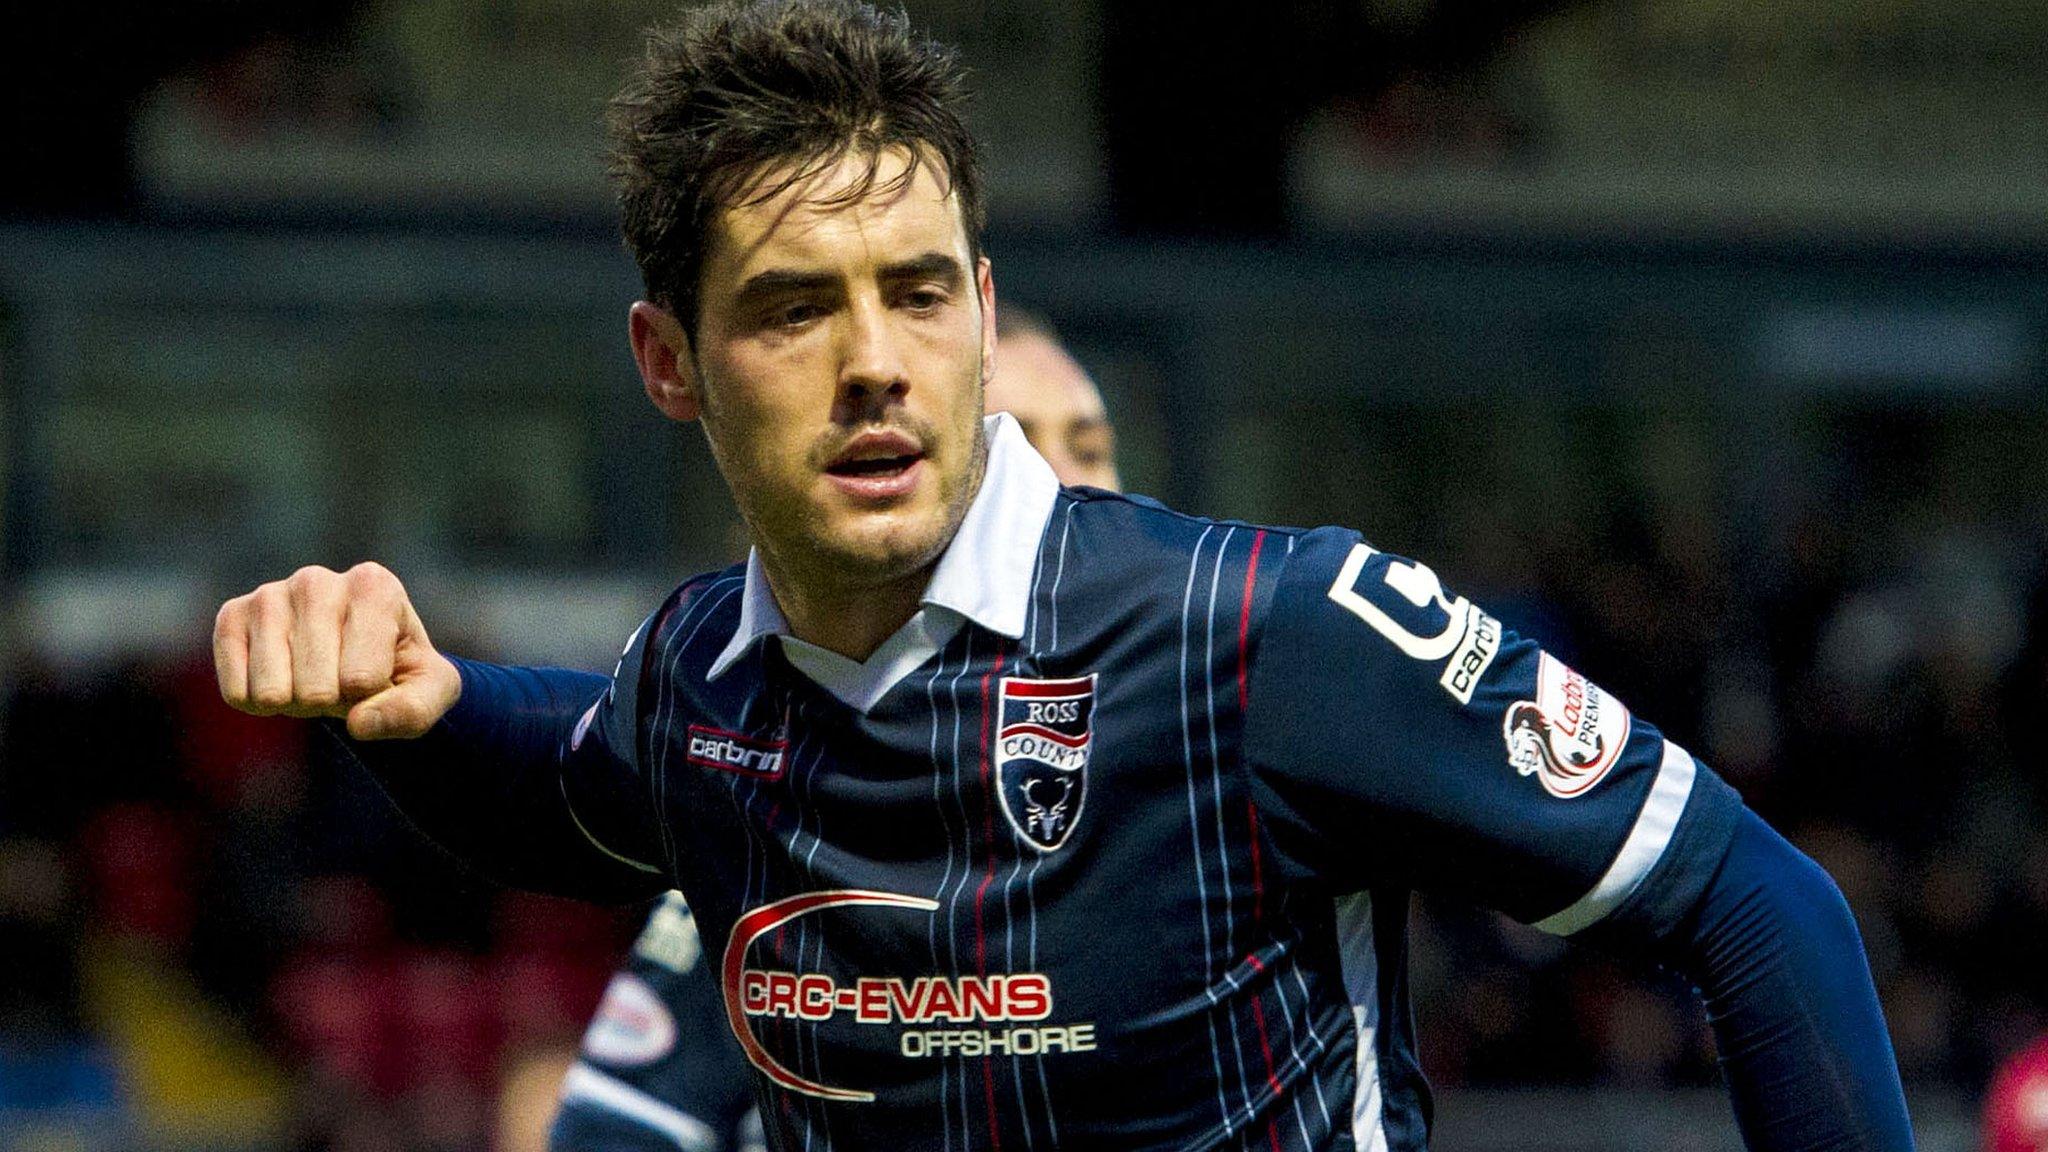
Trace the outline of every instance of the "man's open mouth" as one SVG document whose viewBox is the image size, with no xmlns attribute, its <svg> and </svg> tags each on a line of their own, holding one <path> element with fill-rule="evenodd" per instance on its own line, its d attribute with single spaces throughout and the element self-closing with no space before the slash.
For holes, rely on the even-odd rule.
<svg viewBox="0 0 2048 1152">
<path fill-rule="evenodd" d="M 900 474 L 922 458 L 920 453 L 909 453 L 900 455 L 867 458 L 836 462 L 828 467 L 827 471 L 834 475 L 856 477 L 890 476 Z"/>
<path fill-rule="evenodd" d="M 834 477 L 858 483 L 875 484 L 901 477 L 914 468 L 925 455 L 922 445 L 913 437 L 903 432 L 891 430 L 872 430 L 858 434 L 826 466 L 825 471 Z"/>
</svg>

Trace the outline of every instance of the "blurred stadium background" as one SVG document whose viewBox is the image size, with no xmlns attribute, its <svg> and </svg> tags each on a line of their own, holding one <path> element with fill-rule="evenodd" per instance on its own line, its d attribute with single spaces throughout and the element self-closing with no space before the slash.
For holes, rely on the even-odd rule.
<svg viewBox="0 0 2048 1152">
<path fill-rule="evenodd" d="M 1712 762 L 1841 881 L 1861 919 L 1927 1149 L 1974 1148 L 1974 1108 L 1993 1064 L 2048 1026 L 2048 826 L 2041 820 L 2048 612 L 2048 7 L 2022 0 L 1822 0 L 1786 7 L 1676 0 L 1281 0 L 1250 7 L 1156 0 L 912 0 L 909 10 L 974 64 L 993 175 L 992 250 L 1002 293 L 1048 312 L 1110 395 L 1131 486 L 1200 512 L 1358 526 L 1546 642 Z M 204 641 L 219 598 L 303 563 L 382 558 L 408 579 L 439 642 L 460 652 L 599 667 L 662 591 L 742 547 L 729 504 L 695 433 L 664 425 L 641 398 L 622 336 L 637 282 L 613 235 L 597 116 L 644 24 L 670 7 L 650 0 L 314 0 L 14 6 L 0 35 L 0 485 L 0 1150 L 515 1150 L 497 1131 L 500 1094 L 550 1082 L 638 917 L 490 890 L 420 843 L 364 780 L 312 753 L 300 726 L 232 716 L 216 698 Z M 1442 1089 L 1441 1150 L 1734 1148 L 1699 1013 L 1682 990 L 1480 914 L 1424 902 L 1416 964 L 1426 1061 Z"/>
</svg>

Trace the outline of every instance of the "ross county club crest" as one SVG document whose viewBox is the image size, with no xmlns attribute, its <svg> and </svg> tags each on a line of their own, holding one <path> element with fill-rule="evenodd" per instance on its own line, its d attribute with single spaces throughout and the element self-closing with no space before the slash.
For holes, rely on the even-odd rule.
<svg viewBox="0 0 2048 1152">
<path fill-rule="evenodd" d="M 997 784 L 1002 809 L 1011 826 L 1028 842 L 1041 851 L 1054 851 L 1066 841 L 1081 813 L 1085 797 L 1086 771 L 1092 747 L 1091 723 L 1097 676 L 1058 680 L 1006 677 L 1001 680 L 996 763 Z"/>
</svg>

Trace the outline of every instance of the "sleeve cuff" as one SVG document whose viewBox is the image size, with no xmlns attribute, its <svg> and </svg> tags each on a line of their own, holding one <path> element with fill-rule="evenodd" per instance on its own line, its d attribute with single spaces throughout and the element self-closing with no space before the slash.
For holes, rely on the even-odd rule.
<svg viewBox="0 0 2048 1152">
<path fill-rule="evenodd" d="M 1646 927 L 1656 935 L 1678 922 L 1698 902 L 1729 846 L 1743 808 L 1738 794 L 1676 744 L 1666 741 L 1658 774 L 1630 832 L 1605 873 L 1585 895 L 1567 907 L 1534 924 L 1539 929 L 1558 936 L 1570 936 L 1611 918 L 1621 923 Z"/>
</svg>

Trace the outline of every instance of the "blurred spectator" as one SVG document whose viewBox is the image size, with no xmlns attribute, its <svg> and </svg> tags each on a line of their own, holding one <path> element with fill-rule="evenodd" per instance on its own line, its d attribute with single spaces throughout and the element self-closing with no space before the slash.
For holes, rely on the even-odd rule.
<svg viewBox="0 0 2048 1152">
<path fill-rule="evenodd" d="M 577 1055 L 574 1039 L 549 1045 L 516 1050 L 508 1056 L 497 1098 L 496 1130 L 491 1152 L 547 1152 L 549 1129 L 558 1106 L 561 1085 Z"/>
<path fill-rule="evenodd" d="M 2043 1152 L 2048 1149 L 2048 1037 L 2042 1037 L 2002 1065 L 1992 1083 L 1983 1107 L 1982 1146 L 1984 1152 Z"/>
<path fill-rule="evenodd" d="M 96 1114 L 117 1115 L 124 1105 L 110 1057 L 92 1036 L 85 1013 L 78 961 L 79 933 L 78 910 L 66 864 L 55 846 L 42 840 L 0 840 L 0 957 L 6 957 L 7 978 L 0 980 L 0 1129 L 34 1116 L 76 1120 Z"/>
</svg>

